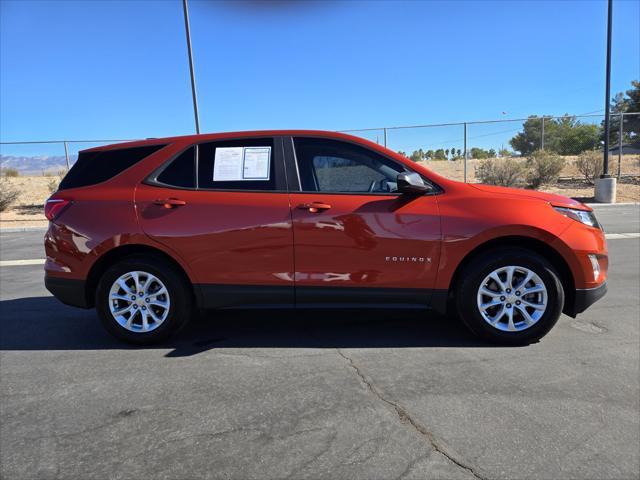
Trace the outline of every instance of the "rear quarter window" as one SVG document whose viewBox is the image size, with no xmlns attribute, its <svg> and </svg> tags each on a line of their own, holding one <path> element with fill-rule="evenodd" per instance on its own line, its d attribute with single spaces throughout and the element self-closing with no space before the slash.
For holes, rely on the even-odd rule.
<svg viewBox="0 0 640 480">
<path fill-rule="evenodd" d="M 109 180 L 165 146 L 165 145 L 148 146 L 101 151 L 83 152 L 80 153 L 77 161 L 69 171 L 60 184 L 59 190 L 82 187 L 97 184 Z"/>
</svg>

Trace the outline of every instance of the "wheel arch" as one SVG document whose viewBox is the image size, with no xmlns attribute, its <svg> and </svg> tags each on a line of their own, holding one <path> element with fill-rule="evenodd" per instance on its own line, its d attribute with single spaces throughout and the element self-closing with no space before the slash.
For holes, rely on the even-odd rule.
<svg viewBox="0 0 640 480">
<path fill-rule="evenodd" d="M 491 239 L 478 245 L 466 254 L 453 273 L 445 299 L 435 303 L 433 307 L 436 311 L 445 312 L 450 309 L 455 296 L 455 292 L 461 279 L 461 275 L 465 268 L 479 255 L 491 250 L 507 247 L 514 247 L 528 249 L 544 257 L 557 269 L 565 294 L 565 302 L 563 308 L 564 313 L 570 312 L 575 300 L 575 280 L 569 265 L 561 253 L 544 241 L 531 237 L 515 235 L 510 235 Z"/>
<path fill-rule="evenodd" d="M 85 296 L 88 307 L 93 307 L 95 302 L 95 295 L 98 283 L 106 270 L 112 265 L 123 258 L 133 255 L 142 254 L 153 256 L 170 265 L 183 277 L 193 294 L 195 294 L 193 284 L 189 276 L 181 264 L 165 252 L 155 247 L 143 244 L 127 244 L 110 249 L 96 260 L 89 271 L 85 285 Z"/>
</svg>

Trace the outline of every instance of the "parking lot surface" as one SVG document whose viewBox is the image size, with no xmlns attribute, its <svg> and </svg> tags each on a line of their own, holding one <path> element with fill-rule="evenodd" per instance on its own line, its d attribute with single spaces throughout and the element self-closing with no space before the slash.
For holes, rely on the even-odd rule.
<svg viewBox="0 0 640 480">
<path fill-rule="evenodd" d="M 640 470 L 640 239 L 621 235 L 640 232 L 640 206 L 600 206 L 596 213 L 611 236 L 609 294 L 577 319 L 563 316 L 549 335 L 533 346 L 515 348 L 495 347 L 476 340 L 457 322 L 416 311 L 276 311 L 214 312 L 193 323 L 167 344 L 150 348 L 132 348 L 115 341 L 101 328 L 94 311 L 63 306 L 44 289 L 42 265 L 13 265 L 12 261 L 42 258 L 42 232 L 0 233 L 0 332 L 0 478 L 156 479 L 169 478 L 485 478 L 639 478 Z"/>
</svg>

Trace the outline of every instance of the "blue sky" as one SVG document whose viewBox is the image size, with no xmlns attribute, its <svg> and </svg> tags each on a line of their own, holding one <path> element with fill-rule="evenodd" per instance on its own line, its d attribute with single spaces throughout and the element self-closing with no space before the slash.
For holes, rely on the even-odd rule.
<svg viewBox="0 0 640 480">
<path fill-rule="evenodd" d="M 190 0 L 190 13 L 202 128 L 203 132 L 276 128 L 346 129 L 520 117 L 532 114 L 588 113 L 603 110 L 606 1 L 390 2 L 219 2 Z M 0 136 L 3 141 L 68 138 L 138 138 L 192 133 L 194 129 L 181 2 L 177 0 L 103 1 L 30 1 L 0 0 Z M 640 1 L 614 1 L 614 17 L 612 93 L 630 88 L 630 80 L 640 78 Z M 438 133 L 443 144 L 461 136 L 458 127 Z M 417 147 L 415 138 L 401 141 L 402 132 L 397 132 L 395 148 Z M 487 127 L 487 133 L 518 129 L 519 123 Z M 482 138 L 484 130 L 478 127 L 476 138 Z"/>
</svg>

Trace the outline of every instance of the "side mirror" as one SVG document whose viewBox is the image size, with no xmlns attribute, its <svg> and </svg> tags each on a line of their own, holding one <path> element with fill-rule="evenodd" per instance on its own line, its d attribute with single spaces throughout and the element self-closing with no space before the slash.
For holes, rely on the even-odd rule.
<svg viewBox="0 0 640 480">
<path fill-rule="evenodd" d="M 397 191 L 404 194 L 422 194 L 428 191 L 429 187 L 425 184 L 421 176 L 417 173 L 405 173 L 407 172 L 398 174 L 397 179 Z"/>
</svg>

